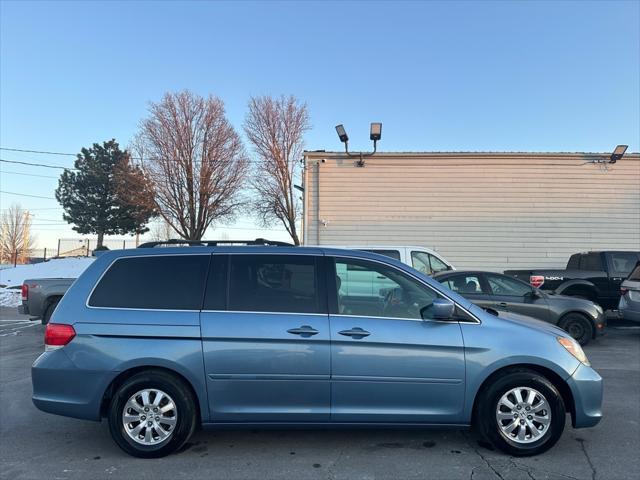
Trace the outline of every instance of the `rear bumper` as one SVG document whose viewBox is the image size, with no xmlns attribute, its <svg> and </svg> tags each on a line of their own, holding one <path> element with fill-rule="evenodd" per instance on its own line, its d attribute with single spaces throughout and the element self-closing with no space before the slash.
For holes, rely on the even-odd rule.
<svg viewBox="0 0 640 480">
<path fill-rule="evenodd" d="M 103 395 L 111 379 L 111 375 L 104 372 L 98 372 L 80 369 L 76 367 L 62 349 L 42 353 L 32 365 L 32 380 L 33 392 L 32 401 L 37 408 L 46 412 L 76 418 L 99 421 L 101 419 L 100 408 Z"/>
<path fill-rule="evenodd" d="M 602 416 L 603 381 L 599 374 L 592 368 L 581 364 L 567 381 L 572 393 L 574 401 L 574 414 L 572 418 L 574 428 L 582 428 L 595 426 L 601 420 Z"/>
<path fill-rule="evenodd" d="M 26 315 L 30 315 L 29 309 L 27 304 L 23 302 L 22 304 L 18 306 L 18 313 L 21 314 Z"/>
<path fill-rule="evenodd" d="M 619 302 L 618 309 L 620 315 L 622 319 L 636 322 L 640 322 L 640 302 L 626 300 L 628 299 L 624 296 L 622 296 Z"/>
</svg>

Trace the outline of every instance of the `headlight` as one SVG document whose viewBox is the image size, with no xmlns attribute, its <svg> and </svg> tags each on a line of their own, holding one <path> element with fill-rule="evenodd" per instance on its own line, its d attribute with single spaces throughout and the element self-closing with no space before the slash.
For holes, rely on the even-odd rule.
<svg viewBox="0 0 640 480">
<path fill-rule="evenodd" d="M 571 354 L 582 363 L 585 365 L 590 366 L 590 364 L 582 348 L 577 341 L 571 338 L 561 337 L 557 337 L 558 342 Z"/>
</svg>

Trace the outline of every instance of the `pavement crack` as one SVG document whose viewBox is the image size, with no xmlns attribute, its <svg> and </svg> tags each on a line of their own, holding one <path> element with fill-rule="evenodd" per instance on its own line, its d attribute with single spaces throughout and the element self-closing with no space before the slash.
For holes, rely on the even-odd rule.
<svg viewBox="0 0 640 480">
<path fill-rule="evenodd" d="M 330 462 L 327 468 L 327 477 L 329 480 L 333 480 L 336 478 L 333 469 L 335 465 L 339 462 L 346 448 L 342 447 L 341 447 L 338 452 L 334 460 Z"/>
<path fill-rule="evenodd" d="M 581 448 L 582 451 L 590 467 L 591 471 L 591 476 L 592 480 L 596 479 L 597 472 L 595 467 L 586 449 L 585 444 L 585 440 L 581 438 L 576 438 L 575 440 L 580 444 Z"/>
<path fill-rule="evenodd" d="M 494 474 L 497 477 L 501 480 L 505 480 L 503 476 L 478 449 L 473 443 L 466 432 L 461 432 L 463 437 L 469 446 L 483 461 L 487 466 Z M 472 480 L 474 476 L 476 468 L 479 467 L 474 467 L 471 471 L 470 480 Z"/>
</svg>

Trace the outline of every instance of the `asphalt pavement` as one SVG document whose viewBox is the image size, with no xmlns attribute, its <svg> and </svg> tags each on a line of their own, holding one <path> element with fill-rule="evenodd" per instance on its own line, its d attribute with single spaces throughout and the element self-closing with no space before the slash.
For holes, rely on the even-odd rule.
<svg viewBox="0 0 640 480">
<path fill-rule="evenodd" d="M 322 430 L 274 431 L 254 430 L 232 431 L 199 431 L 180 453 L 156 460 L 141 460 L 126 455 L 112 442 L 105 423 L 88 422 L 51 415 L 38 411 L 31 402 L 30 365 L 43 350 L 43 326 L 17 314 L 17 310 L 1 307 L 0 312 L 0 472 L 1 479 L 151 479 L 155 480 L 191 478 L 223 479 L 355 479 L 499 479 L 503 480 L 640 479 L 640 327 L 626 326 L 610 328 L 608 334 L 585 349 L 593 365 L 605 379 L 604 419 L 593 429 L 573 430 L 569 421 L 563 437 L 551 451 L 536 457 L 514 458 L 492 450 L 472 432 L 452 430 Z"/>
</svg>

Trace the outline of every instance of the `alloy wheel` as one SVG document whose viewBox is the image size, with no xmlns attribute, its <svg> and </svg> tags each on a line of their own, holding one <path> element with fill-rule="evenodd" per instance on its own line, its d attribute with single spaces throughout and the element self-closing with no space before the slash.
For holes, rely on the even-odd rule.
<svg viewBox="0 0 640 480">
<path fill-rule="evenodd" d="M 538 391 L 529 387 L 516 387 L 506 392 L 498 402 L 496 410 L 496 420 L 501 434 L 507 439 L 516 443 L 523 444 L 531 443 L 539 440 L 548 434 L 551 420 L 551 410 L 546 398 Z"/>
<path fill-rule="evenodd" d="M 130 438 L 141 445 L 155 445 L 165 441 L 173 434 L 177 420 L 177 411 L 175 403 L 168 394 L 158 389 L 145 389 L 139 391 L 131 396 L 124 406 L 122 414 L 122 420 L 125 431 Z"/>
</svg>

